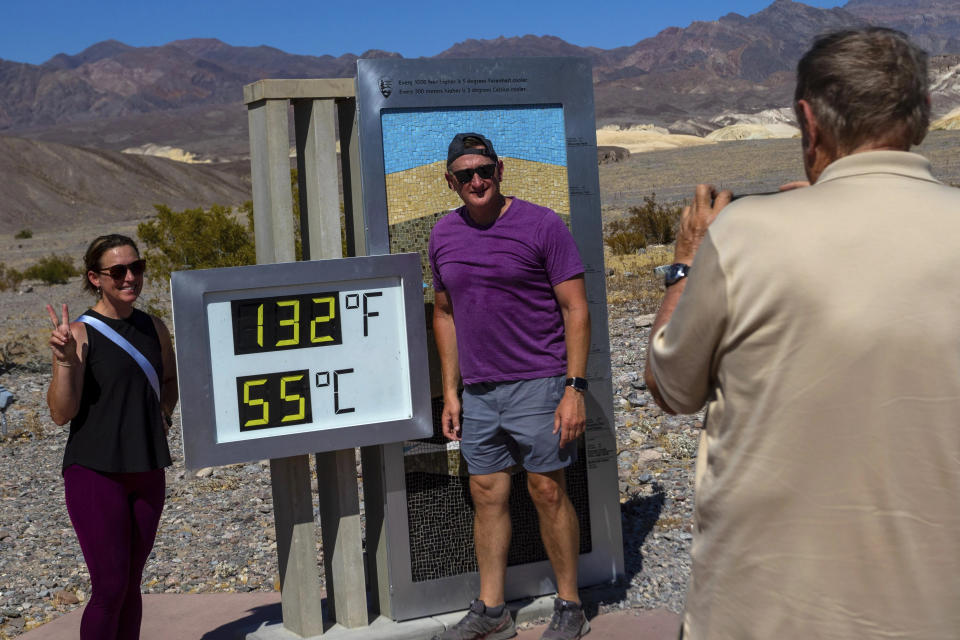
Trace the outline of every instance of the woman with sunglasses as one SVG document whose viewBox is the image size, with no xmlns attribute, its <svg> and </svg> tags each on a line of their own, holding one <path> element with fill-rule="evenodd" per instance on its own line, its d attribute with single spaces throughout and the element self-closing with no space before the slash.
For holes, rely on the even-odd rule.
<svg viewBox="0 0 960 640">
<path fill-rule="evenodd" d="M 133 307 L 142 289 L 145 265 L 132 238 L 116 234 L 97 237 L 86 250 L 83 288 L 97 296 L 97 302 L 78 321 L 70 322 L 67 305 L 63 303 L 60 318 L 49 304 L 47 310 L 54 328 L 49 342 L 53 355 L 51 383 L 46 396 L 52 419 L 59 425 L 71 422 L 63 463 L 65 502 L 90 574 L 92 593 L 81 620 L 80 639 L 134 640 L 138 638 L 142 614 L 140 587 L 143 567 L 152 548 L 164 502 L 165 486 L 164 468 L 172 463 L 166 438 L 170 414 L 177 402 L 176 372 L 170 334 L 161 320 Z M 147 362 L 138 364 L 137 354 Z"/>
</svg>

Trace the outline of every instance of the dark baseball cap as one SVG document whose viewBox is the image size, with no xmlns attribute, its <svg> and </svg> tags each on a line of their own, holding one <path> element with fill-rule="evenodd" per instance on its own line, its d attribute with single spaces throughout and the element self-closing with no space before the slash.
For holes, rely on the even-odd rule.
<svg viewBox="0 0 960 640">
<path fill-rule="evenodd" d="M 480 134 L 474 133 L 459 133 L 455 135 L 448 148 L 447 166 L 449 167 L 456 159 L 464 155 L 481 155 L 490 158 L 496 162 L 498 158 L 492 144 L 487 138 Z M 484 149 L 475 145 L 482 144 Z"/>
</svg>

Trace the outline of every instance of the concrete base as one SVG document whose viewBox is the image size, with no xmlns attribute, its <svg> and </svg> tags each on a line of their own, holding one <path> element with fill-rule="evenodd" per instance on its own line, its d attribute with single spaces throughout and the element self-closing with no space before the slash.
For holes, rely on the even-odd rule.
<svg viewBox="0 0 960 640">
<path fill-rule="evenodd" d="M 374 620 L 369 626 L 353 629 L 348 629 L 336 624 L 320 636 L 311 637 L 327 640 L 418 640 L 431 638 L 444 630 L 444 626 L 434 618 L 427 618 L 398 623 L 381 616 Z M 263 623 L 257 630 L 237 636 L 237 640 L 301 640 L 301 637 L 284 628 L 281 621 Z"/>
<path fill-rule="evenodd" d="M 349 630 L 337 624 L 325 631 L 322 636 L 312 636 L 309 640 L 429 640 L 457 622 L 466 614 L 467 610 L 401 622 L 394 621 L 380 616 L 368 626 Z M 511 611 L 517 624 L 535 621 L 552 615 L 554 604 L 554 596 L 544 596 L 531 601 L 527 600 L 508 603 L 508 607 Z M 284 628 L 281 621 L 261 623 L 256 629 L 238 635 L 236 640 L 301 640 L 301 637 Z"/>
<path fill-rule="evenodd" d="M 140 640 L 237 640 L 248 638 L 271 640 L 301 640 L 298 636 L 284 629 L 279 622 L 281 614 L 280 594 L 273 592 L 252 592 L 248 593 L 190 594 L 144 594 L 144 614 Z M 592 630 L 589 637 L 599 640 L 676 640 L 681 619 L 677 614 L 661 609 L 649 611 L 628 610 L 596 616 L 591 619 Z M 369 627 L 351 630 L 335 626 L 320 638 L 330 638 L 409 640 L 430 638 L 458 620 L 466 612 L 461 612 L 400 623 L 380 618 Z M 19 636 L 23 640 L 74 640 L 78 638 L 82 609 L 78 609 Z M 552 597 L 510 604 L 520 624 L 546 618 L 552 614 Z M 605 599 L 602 592 L 593 589 L 581 593 L 586 603 L 604 601 L 617 601 L 615 592 Z M 516 640 L 539 640 L 545 624 L 520 630 Z"/>
</svg>

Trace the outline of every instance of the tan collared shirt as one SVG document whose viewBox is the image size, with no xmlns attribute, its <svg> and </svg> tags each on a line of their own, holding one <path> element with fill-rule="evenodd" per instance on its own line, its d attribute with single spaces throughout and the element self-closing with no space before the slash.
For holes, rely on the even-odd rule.
<svg viewBox="0 0 960 640">
<path fill-rule="evenodd" d="M 960 191 L 935 181 L 923 156 L 904 152 L 877 151 L 855 154 L 831 163 L 813 187 L 736 201 L 720 213 L 697 255 L 688 284 L 671 319 L 652 340 L 651 366 L 664 400 L 676 411 L 693 412 L 708 403 L 706 467 L 697 484 L 692 578 L 684 618 L 685 638 L 777 639 L 950 638 L 960 637 Z"/>
</svg>

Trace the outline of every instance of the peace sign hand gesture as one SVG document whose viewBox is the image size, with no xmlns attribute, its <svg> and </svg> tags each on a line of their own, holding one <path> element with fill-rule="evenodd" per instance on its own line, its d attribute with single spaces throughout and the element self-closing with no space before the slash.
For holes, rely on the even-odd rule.
<svg viewBox="0 0 960 640">
<path fill-rule="evenodd" d="M 65 302 L 62 306 L 62 318 L 59 320 L 51 304 L 46 306 L 49 316 L 54 328 L 48 343 L 51 348 L 55 361 L 63 366 L 71 366 L 79 361 L 77 354 L 77 343 L 71 330 L 67 305 Z"/>
</svg>

